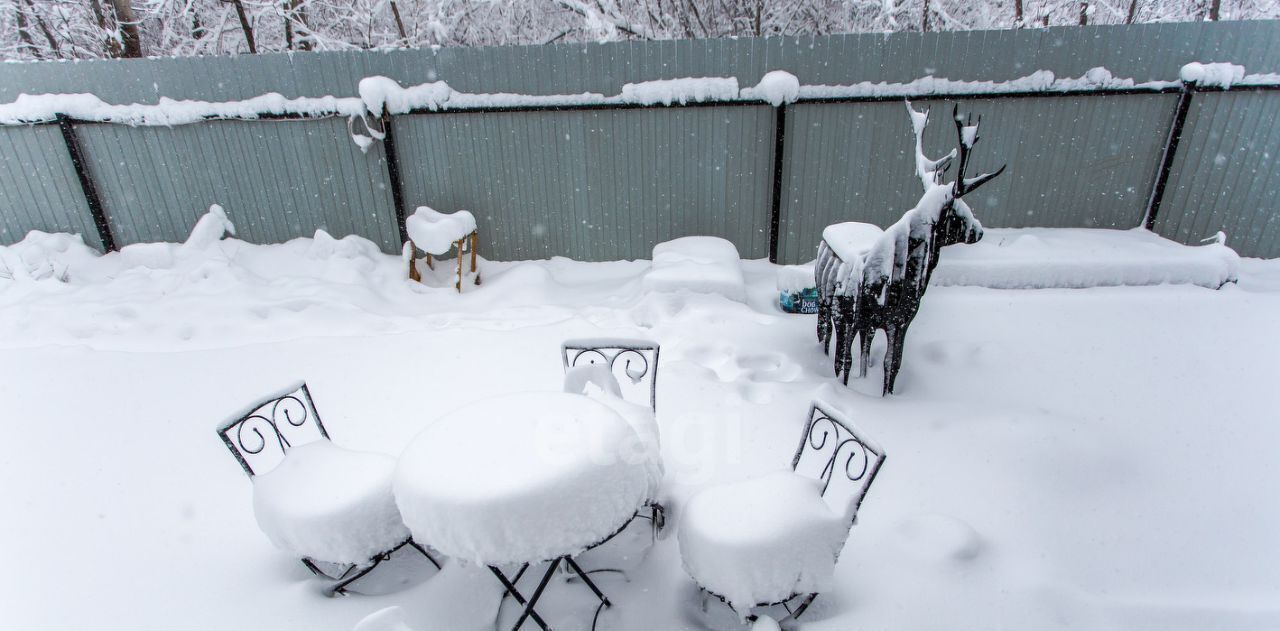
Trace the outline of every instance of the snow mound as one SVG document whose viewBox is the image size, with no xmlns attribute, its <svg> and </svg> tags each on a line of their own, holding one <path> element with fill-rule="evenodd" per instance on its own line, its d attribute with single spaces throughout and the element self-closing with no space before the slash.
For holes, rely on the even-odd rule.
<svg viewBox="0 0 1280 631">
<path fill-rule="evenodd" d="M 645 275 L 642 284 L 646 291 L 667 292 L 685 291 L 718 294 L 735 301 L 745 301 L 745 281 L 742 273 L 739 254 L 734 245 L 725 239 L 705 236 L 680 237 L 654 246 L 652 269 Z"/>
<path fill-rule="evenodd" d="M 805 265 L 790 265 L 779 268 L 777 273 L 776 284 L 777 289 L 784 292 L 799 292 L 815 286 L 815 273 L 813 264 Z"/>
<path fill-rule="evenodd" d="M 987 229 L 983 240 L 975 244 L 960 244 L 947 249 L 932 277 L 933 285 L 965 285 L 1004 289 L 1072 288 L 1169 284 L 1191 284 L 1216 289 L 1237 279 L 1240 261 L 1239 256 L 1223 243 L 1216 242 L 1201 246 L 1186 246 L 1161 237 L 1144 229 L 1121 230 L 1057 228 L 1029 228 L 1025 229 Z"/>
<path fill-rule="evenodd" d="M 395 460 L 386 455 L 343 449 L 325 439 L 292 448 L 277 467 L 254 478 L 253 507 L 258 524 L 275 546 L 295 555 L 333 563 L 366 563 L 372 556 L 386 551 L 408 538 L 409 534 L 402 522 L 391 491 L 391 483 Z"/>
<path fill-rule="evenodd" d="M 403 114 L 415 109 L 425 107 L 433 111 L 442 108 L 454 93 L 451 87 L 443 81 L 438 81 L 403 87 L 393 79 L 383 76 L 372 76 L 361 79 L 358 85 L 358 93 L 366 111 L 380 116 L 384 108 L 391 114 Z"/>
<path fill-rule="evenodd" d="M 637 83 L 627 83 L 622 87 L 621 98 L 622 102 L 650 105 L 657 104 L 670 105 L 674 103 L 684 104 L 691 102 L 733 100 L 737 99 L 739 91 L 737 79 L 730 77 L 703 77 L 697 78 L 690 77 L 676 79 L 649 81 Z"/>
<path fill-rule="evenodd" d="M 441 213 L 427 206 L 419 206 L 414 213 L 406 221 L 406 229 L 410 238 L 418 248 L 434 255 L 442 255 L 448 252 L 453 244 L 476 230 L 477 224 L 473 214 L 465 210 L 459 210 L 451 214 Z"/>
<path fill-rule="evenodd" d="M 756 604 L 780 601 L 794 594 L 821 592 L 830 587 L 837 558 L 848 532 L 848 522 L 830 509 L 821 495 L 821 482 L 789 471 L 780 471 L 751 479 L 710 487 L 693 496 L 684 508 L 678 535 L 680 551 L 685 570 L 699 585 L 723 597 L 743 616 Z"/>
<path fill-rule="evenodd" d="M 742 89 L 741 96 L 747 99 L 756 99 L 764 101 L 775 107 L 795 102 L 798 98 L 800 93 L 800 83 L 796 76 L 786 71 L 774 70 L 765 74 L 755 87 Z"/>
<path fill-rule="evenodd" d="M 236 232 L 234 226 L 227 216 L 223 208 L 217 204 L 212 204 L 206 214 L 197 221 L 187 239 L 183 244 L 182 250 L 187 252 L 205 250 L 228 234 L 234 236 Z"/>
<path fill-rule="evenodd" d="M 398 606 L 391 606 L 375 612 L 361 619 L 355 626 L 352 631 L 415 631 L 406 622 L 405 610 Z"/>
<path fill-rule="evenodd" d="M 647 460 L 628 458 L 628 448 L 640 440 L 627 421 L 606 405 L 582 395 L 542 392 L 489 398 L 447 414 L 419 434 L 402 454 L 395 474 L 394 489 L 398 505 L 415 538 L 452 557 L 487 565 L 530 562 L 579 553 L 617 531 L 656 492 L 660 474 Z"/>
<path fill-rule="evenodd" d="M 71 268 L 90 265 L 101 256 L 97 251 L 85 244 L 81 236 L 63 233 L 47 233 L 33 229 L 19 242 L 9 246 L 0 246 L 0 279 L 21 282 L 48 280 L 66 282 L 71 281 Z"/>
<path fill-rule="evenodd" d="M 1225 89 L 1230 88 L 1233 84 L 1238 83 L 1245 79 L 1245 66 L 1228 63 L 1207 63 L 1191 62 L 1183 66 L 1180 70 L 1180 77 L 1184 82 L 1193 83 L 1203 87 L 1207 86 L 1218 87 Z"/>
</svg>

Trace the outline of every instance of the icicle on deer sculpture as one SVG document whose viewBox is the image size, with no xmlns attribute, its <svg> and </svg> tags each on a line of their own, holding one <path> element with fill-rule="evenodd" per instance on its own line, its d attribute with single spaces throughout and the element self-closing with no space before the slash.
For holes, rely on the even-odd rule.
<svg viewBox="0 0 1280 631">
<path fill-rule="evenodd" d="M 828 354 L 833 332 L 836 338 L 835 371 L 847 385 L 852 363 L 852 348 L 856 337 L 860 339 L 859 377 L 866 376 L 875 331 L 884 330 L 889 344 L 884 357 L 884 394 L 891 394 L 902 362 L 906 331 L 917 313 L 942 247 L 958 243 L 976 243 L 983 235 L 982 226 L 961 198 L 1002 173 L 1005 167 L 973 177 L 965 177 L 971 153 L 978 140 L 979 119 L 962 120 L 956 107 L 953 113 L 958 140 L 958 166 L 955 181 L 945 184 L 940 179 L 957 152 L 956 148 L 939 160 L 930 160 L 923 153 L 923 133 L 928 123 L 929 111 L 919 112 L 906 102 L 915 138 L 915 169 L 925 191 L 917 204 L 884 232 L 867 224 L 850 223 L 828 226 L 819 249 L 815 275 L 819 292 L 818 337 Z"/>
</svg>

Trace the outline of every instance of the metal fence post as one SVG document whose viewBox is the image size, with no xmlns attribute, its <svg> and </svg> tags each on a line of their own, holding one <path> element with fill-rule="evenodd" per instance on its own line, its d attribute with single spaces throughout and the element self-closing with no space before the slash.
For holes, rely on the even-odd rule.
<svg viewBox="0 0 1280 631">
<path fill-rule="evenodd" d="M 1175 112 L 1164 145 L 1156 178 L 1150 194 L 1142 225 L 1148 230 L 1154 230 L 1156 220 L 1165 191 L 1188 113 L 1192 95 L 1195 90 L 1195 85 L 1188 82 L 1183 82 Z"/>
<path fill-rule="evenodd" d="M 768 255 L 770 263 L 778 263 L 780 221 L 782 194 L 786 120 L 787 106 L 784 102 L 775 108 L 775 124 L 772 191 L 770 218 Z"/>
<path fill-rule="evenodd" d="M 406 211 L 401 176 L 396 148 L 392 117 L 385 103 L 381 115 L 381 127 L 384 135 L 383 139 L 384 151 L 386 157 L 388 174 L 401 244 L 409 241 L 406 225 Z"/>
<path fill-rule="evenodd" d="M 75 132 L 72 120 L 64 114 L 57 114 L 56 118 L 68 152 L 99 236 L 101 242 L 105 251 L 112 251 L 117 249 L 114 238 L 95 185 L 89 172 Z"/>
</svg>

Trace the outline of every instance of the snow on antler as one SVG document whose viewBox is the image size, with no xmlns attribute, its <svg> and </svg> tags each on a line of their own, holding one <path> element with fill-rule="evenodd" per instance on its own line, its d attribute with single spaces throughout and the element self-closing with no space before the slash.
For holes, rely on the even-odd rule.
<svg viewBox="0 0 1280 631">
<path fill-rule="evenodd" d="M 972 178 L 966 177 L 969 159 L 973 148 L 979 140 L 979 128 L 981 121 L 981 116 L 974 122 L 971 114 L 967 119 L 960 117 L 957 104 L 953 110 L 953 118 L 955 123 L 959 145 L 960 157 L 959 165 L 954 186 L 954 197 L 959 198 L 975 189 L 982 184 L 996 177 L 1004 170 L 1005 166 L 1001 166 L 997 171 L 983 174 Z"/>
<path fill-rule="evenodd" d="M 915 138 L 915 166 L 917 174 L 925 191 L 940 183 L 941 174 L 956 155 L 955 149 L 937 160 L 932 160 L 925 155 L 923 148 L 923 136 L 929 120 L 929 110 L 916 111 L 909 101 L 905 102 L 909 113 Z"/>
</svg>

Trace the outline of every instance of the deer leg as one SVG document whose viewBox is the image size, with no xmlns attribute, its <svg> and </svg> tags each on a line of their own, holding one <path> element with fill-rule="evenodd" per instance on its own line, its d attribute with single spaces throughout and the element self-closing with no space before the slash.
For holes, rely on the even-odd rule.
<svg viewBox="0 0 1280 631">
<path fill-rule="evenodd" d="M 859 378 L 865 378 L 869 367 L 871 349 L 876 330 L 871 327 L 864 327 L 861 332 L 861 339 L 859 363 Z"/>
<path fill-rule="evenodd" d="M 823 346 L 823 353 L 829 355 L 829 348 L 831 332 L 831 324 L 830 319 L 831 315 L 830 302 L 827 298 L 820 298 L 818 307 L 817 322 L 817 336 L 819 341 Z"/>
<path fill-rule="evenodd" d="M 890 340 L 889 347 L 886 352 L 885 380 L 883 394 L 890 394 L 894 393 L 894 384 L 901 365 L 905 343 L 906 327 L 894 327 Z"/>
<path fill-rule="evenodd" d="M 835 327 L 835 350 L 833 356 L 833 366 L 836 377 L 840 377 L 844 369 L 846 356 L 848 353 L 849 340 L 847 340 L 847 332 L 846 327 L 842 326 L 837 322 Z"/>
</svg>

